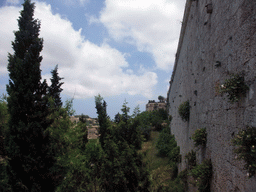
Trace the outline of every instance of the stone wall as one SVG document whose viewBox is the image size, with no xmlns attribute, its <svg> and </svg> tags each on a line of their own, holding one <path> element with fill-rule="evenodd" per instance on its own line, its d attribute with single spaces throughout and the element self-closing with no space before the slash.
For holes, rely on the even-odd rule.
<svg viewBox="0 0 256 192">
<path fill-rule="evenodd" d="M 243 169 L 244 162 L 235 160 L 234 148 L 230 141 L 233 137 L 241 129 L 245 129 L 247 125 L 256 127 L 256 20 L 256 0 L 187 0 L 182 26 L 178 49 L 177 48 L 176 60 L 167 95 L 168 99 L 168 109 L 169 115 L 172 115 L 171 130 L 174 135 L 181 150 L 182 162 L 179 166 L 179 172 L 186 167 L 184 155 L 192 149 L 197 150 L 197 162 L 200 163 L 205 158 L 211 158 L 213 166 L 213 175 L 211 183 L 211 191 L 241 191 L 245 192 L 256 191 L 256 177 L 248 178 L 246 170 Z M 216 86 L 222 84 L 226 79 L 230 78 L 230 74 L 236 74 L 242 72 L 245 74 L 245 81 L 249 88 L 245 97 L 233 104 L 229 103 L 226 94 L 222 96 L 216 92 Z M 200 128 L 206 128 L 207 132 L 207 144 L 204 150 L 195 148 L 191 137 L 195 130 Z M 178 114 L 178 108 L 180 104 L 188 99 L 191 105 L 189 122 L 183 122 Z M 205 6 L 212 2 L 213 9 L 212 13 L 208 13 Z M 221 63 L 220 67 L 215 64 Z M 189 191 L 193 191 L 191 187 Z"/>
</svg>

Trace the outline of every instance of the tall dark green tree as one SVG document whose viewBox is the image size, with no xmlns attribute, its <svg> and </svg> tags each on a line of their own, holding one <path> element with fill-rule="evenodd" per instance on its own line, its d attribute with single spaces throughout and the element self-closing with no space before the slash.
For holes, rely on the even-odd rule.
<svg viewBox="0 0 256 192">
<path fill-rule="evenodd" d="M 49 111 L 47 91 L 48 86 L 45 80 L 41 83 L 41 76 L 40 63 L 42 60 L 40 53 L 43 47 L 43 39 L 39 38 L 40 26 L 40 22 L 33 18 L 35 6 L 30 0 L 25 0 L 18 21 L 19 30 L 15 32 L 15 39 L 12 43 L 14 54 L 9 54 L 9 59 L 8 68 L 10 80 L 7 86 L 7 91 L 9 95 L 8 100 L 8 108 L 10 116 L 9 121 L 9 132 L 6 141 L 6 146 L 7 154 L 9 159 L 7 168 L 7 172 L 9 177 L 9 183 L 14 191 L 54 191 L 54 187 L 53 176 L 50 170 L 55 163 L 55 159 L 49 152 L 49 134 L 46 130 L 51 123 L 48 117 L 50 112 Z"/>
<path fill-rule="evenodd" d="M 122 121 L 124 121 L 127 125 L 129 118 L 130 120 L 130 116 L 128 114 L 130 110 L 131 109 L 127 106 L 128 102 L 125 100 L 122 106 L 121 112 L 122 111 L 123 112 L 122 117 Z"/>
<path fill-rule="evenodd" d="M 119 112 L 115 115 L 114 121 L 117 125 L 121 120 L 121 116 Z"/>
<path fill-rule="evenodd" d="M 99 132 L 100 136 L 99 140 L 101 144 L 102 147 L 104 147 L 104 141 L 108 131 L 110 125 L 109 124 L 109 119 L 107 115 L 106 108 L 107 104 L 106 103 L 100 95 L 96 96 L 95 97 L 95 101 L 98 117 L 99 127 L 100 125 Z"/>
<path fill-rule="evenodd" d="M 139 148 L 136 142 L 137 137 L 136 134 L 140 137 L 135 130 L 136 124 L 130 125 L 130 118 L 128 114 L 129 108 L 126 101 L 124 104 L 122 110 L 121 120 L 118 124 L 114 123 L 111 124 L 106 112 L 106 103 L 100 95 L 95 98 L 96 108 L 97 110 L 101 133 L 100 137 L 101 145 L 103 150 L 100 173 L 100 191 L 114 191 L 139 191 L 148 192 L 149 182 L 148 174 L 145 163 L 142 160 L 142 156 L 138 154 L 135 148 Z"/>
<path fill-rule="evenodd" d="M 55 109 L 60 108 L 62 106 L 62 102 L 61 99 L 60 94 L 63 89 L 60 87 L 65 83 L 61 82 L 60 81 L 64 78 L 60 78 L 58 74 L 58 66 L 57 64 L 53 71 L 51 71 L 52 75 L 51 82 L 51 86 L 49 88 L 49 94 L 54 100 L 54 105 Z"/>
</svg>

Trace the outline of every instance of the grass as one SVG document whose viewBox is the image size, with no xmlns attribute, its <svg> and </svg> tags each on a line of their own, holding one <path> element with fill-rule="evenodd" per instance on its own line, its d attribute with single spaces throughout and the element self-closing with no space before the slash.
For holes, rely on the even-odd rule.
<svg viewBox="0 0 256 192">
<path fill-rule="evenodd" d="M 151 173 L 151 171 L 156 169 L 160 167 L 160 166 L 164 166 L 168 165 L 168 158 L 164 158 L 157 156 L 158 150 L 156 147 L 156 143 L 159 136 L 159 132 L 155 131 L 152 131 L 151 134 L 151 138 L 149 141 L 145 142 L 142 145 L 142 149 L 138 152 L 144 154 L 144 161 L 147 161 L 148 165 L 148 169 Z"/>
<path fill-rule="evenodd" d="M 169 159 L 166 157 L 161 157 L 157 155 L 158 153 L 158 149 L 156 148 L 156 144 L 160 133 L 156 131 L 152 131 L 151 134 L 151 140 L 147 141 L 142 144 L 142 149 L 138 152 L 144 154 L 144 158 L 143 160 L 147 162 L 148 169 L 150 174 L 151 184 L 150 190 L 151 192 L 162 191 L 179 191 L 174 189 L 176 186 L 173 176 L 173 169 L 169 164 Z"/>
</svg>

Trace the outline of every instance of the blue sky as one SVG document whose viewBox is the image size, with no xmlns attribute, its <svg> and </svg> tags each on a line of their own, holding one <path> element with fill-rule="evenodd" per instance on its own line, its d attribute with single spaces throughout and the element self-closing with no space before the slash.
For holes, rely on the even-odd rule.
<svg viewBox="0 0 256 192">
<path fill-rule="evenodd" d="M 74 108 L 77 114 L 86 114 L 92 117 L 97 117 L 94 100 L 94 96 L 100 94 L 106 101 L 108 105 L 108 114 L 112 118 L 119 112 L 125 100 L 127 101 L 132 113 L 133 109 L 139 104 L 141 112 L 145 110 L 145 106 L 148 100 L 156 100 L 159 95 L 166 97 L 175 57 L 185 4 L 185 0 L 68 0 L 34 0 L 36 7 L 34 17 L 41 21 L 41 31 L 40 35 L 44 40 L 44 47 L 41 53 L 43 60 L 41 64 L 42 76 L 49 84 L 50 72 L 58 63 L 60 77 L 64 77 L 62 97 L 63 101 L 74 97 Z M 0 0 L 0 93 L 6 93 L 6 85 L 8 81 L 7 60 L 8 52 L 13 53 L 11 43 L 14 39 L 13 31 L 18 30 L 17 21 L 24 0 Z"/>
</svg>

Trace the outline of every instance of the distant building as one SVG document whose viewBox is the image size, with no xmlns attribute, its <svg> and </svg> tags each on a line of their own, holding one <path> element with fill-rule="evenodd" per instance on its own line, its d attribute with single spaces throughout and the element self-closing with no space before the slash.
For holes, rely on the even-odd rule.
<svg viewBox="0 0 256 192">
<path fill-rule="evenodd" d="M 98 122 L 97 118 L 91 118 L 87 115 L 84 117 L 86 118 L 86 122 L 90 125 L 94 125 L 98 124 Z M 76 124 L 80 121 L 79 120 L 80 115 L 76 115 L 78 116 L 70 116 L 70 118 L 71 122 Z"/>
<path fill-rule="evenodd" d="M 166 110 L 167 103 L 165 101 L 159 102 L 155 102 L 155 100 L 149 100 L 147 104 L 146 105 L 146 111 L 152 111 L 162 109 Z"/>
</svg>

